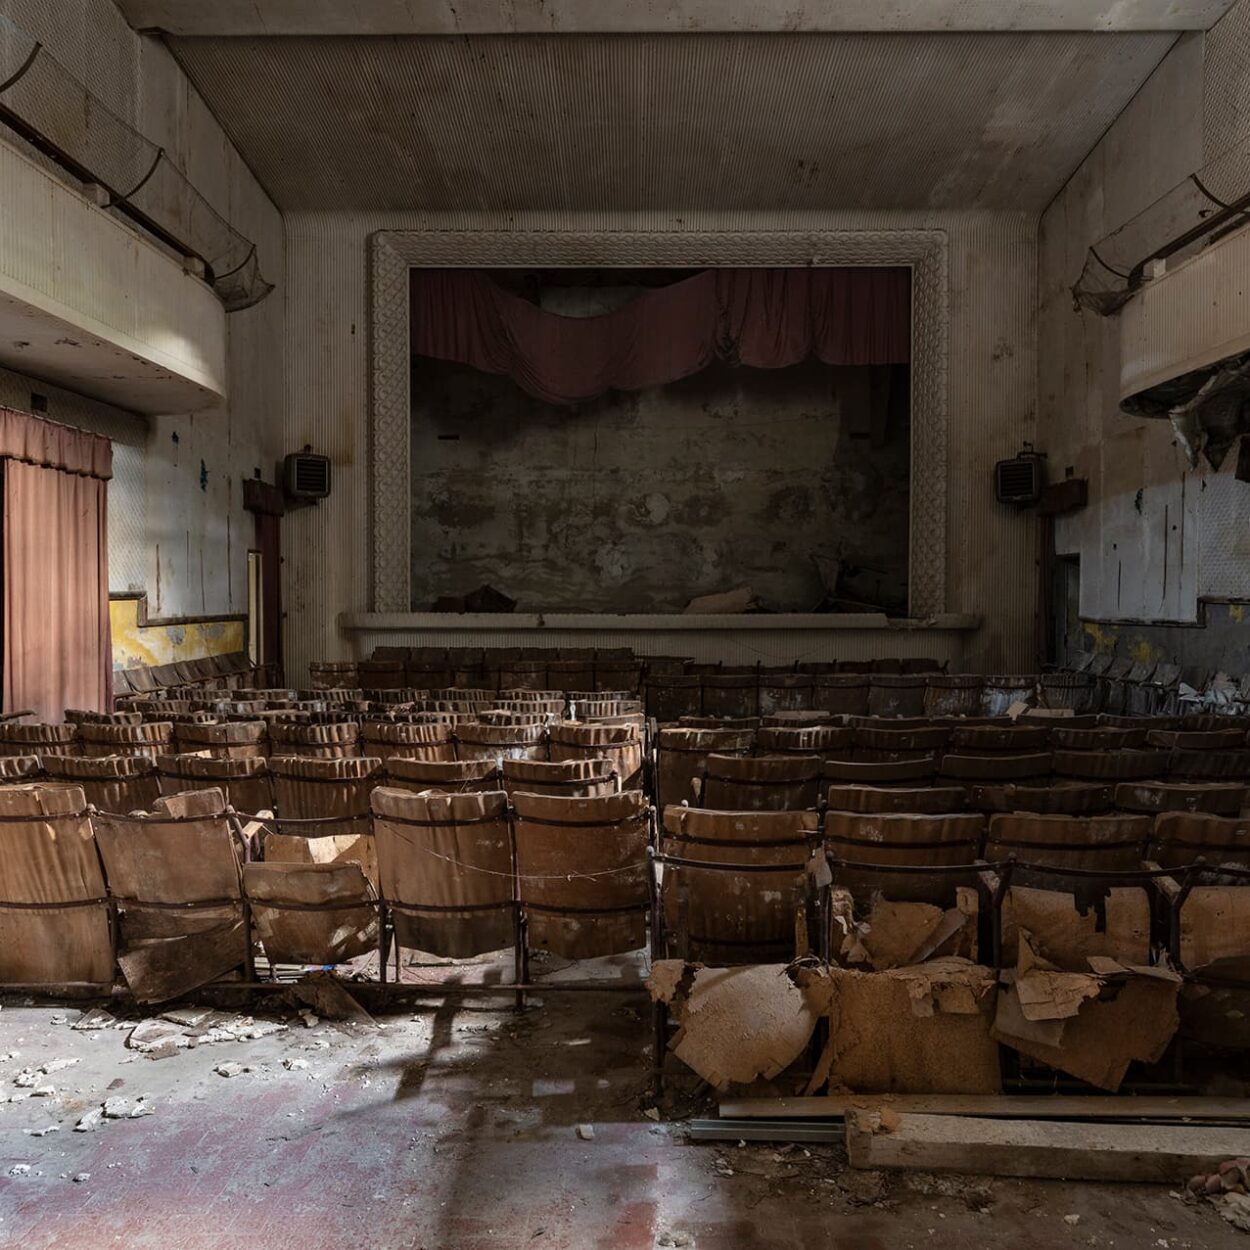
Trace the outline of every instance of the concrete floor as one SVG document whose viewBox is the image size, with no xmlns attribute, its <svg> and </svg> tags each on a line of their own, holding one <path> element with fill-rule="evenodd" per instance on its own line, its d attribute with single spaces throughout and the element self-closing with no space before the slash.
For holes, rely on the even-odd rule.
<svg viewBox="0 0 1250 1250">
<path fill-rule="evenodd" d="M 658 1123 L 649 1118 L 649 1014 L 643 993 L 549 994 L 518 1015 L 507 998 L 425 999 L 378 1017 L 378 1027 L 312 1022 L 277 1004 L 255 1015 L 287 1026 L 267 1037 L 198 1045 L 157 1061 L 126 1046 L 138 1013 L 115 1010 L 126 1026 L 76 1032 L 82 1007 L 6 999 L 0 1008 L 0 1100 L 0 1136 L 0 1247 L 121 1246 L 131 1250 L 404 1247 L 444 1250 L 510 1247 L 580 1250 L 684 1246 L 707 1250 L 808 1247 L 903 1250 L 936 1246 L 1197 1248 L 1250 1245 L 1208 1206 L 1182 1204 L 1163 1187 L 1085 1185 L 848 1171 L 840 1148 L 691 1144 L 682 1137 L 681 1116 L 715 1114 L 715 1099 L 695 1096 L 691 1079 L 670 1080 Z M 74 1132 L 77 1120 L 108 1097 L 149 1098 L 154 1114 Z M 80 1062 L 37 1078 L 56 1092 L 33 1097 L 13 1079 L 23 1070 L 66 1057 Z M 409 978 L 495 979 L 502 970 L 485 963 L 464 969 L 409 970 Z M 225 1062 L 249 1069 L 227 1078 L 214 1070 Z M 631 975 L 634 969 L 604 967 L 608 979 Z M 594 1138 L 580 1140 L 577 1126 L 589 1124 Z"/>
</svg>

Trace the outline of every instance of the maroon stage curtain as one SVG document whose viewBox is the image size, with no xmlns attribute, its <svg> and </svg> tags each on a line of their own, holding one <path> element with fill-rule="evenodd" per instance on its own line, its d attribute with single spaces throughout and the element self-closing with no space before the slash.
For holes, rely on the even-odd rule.
<svg viewBox="0 0 1250 1250">
<path fill-rule="evenodd" d="M 111 664 L 106 537 L 107 480 L 111 475 L 111 443 L 104 439 L 7 409 L 0 409 L 0 462 L 3 468 L 3 589 L 3 702 L 6 712 L 32 709 L 40 721 L 60 722 L 65 708 L 109 710 L 111 698 Z"/>
<path fill-rule="evenodd" d="M 717 360 L 764 368 L 784 367 L 812 357 L 831 365 L 905 364 L 910 358 L 910 269 L 864 268 L 707 269 L 685 280 L 641 294 L 624 307 L 602 316 L 578 318 L 553 314 L 499 287 L 484 273 L 472 270 L 412 270 L 410 280 L 410 349 L 416 355 L 464 363 L 485 372 L 510 376 L 528 393 L 547 402 L 566 404 L 594 398 L 610 389 L 632 390 L 670 382 L 698 372 Z"/>
</svg>

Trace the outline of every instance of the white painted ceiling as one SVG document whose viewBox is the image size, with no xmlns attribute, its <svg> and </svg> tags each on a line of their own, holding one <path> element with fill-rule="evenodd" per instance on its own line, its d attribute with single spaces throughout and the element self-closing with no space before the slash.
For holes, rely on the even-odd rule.
<svg viewBox="0 0 1250 1250">
<path fill-rule="evenodd" d="M 453 211 L 634 210 L 1043 209 L 1173 44 L 1173 33 L 1000 32 L 927 34 L 735 33 L 615 35 L 171 37 L 169 46 L 280 208 Z"/>
</svg>

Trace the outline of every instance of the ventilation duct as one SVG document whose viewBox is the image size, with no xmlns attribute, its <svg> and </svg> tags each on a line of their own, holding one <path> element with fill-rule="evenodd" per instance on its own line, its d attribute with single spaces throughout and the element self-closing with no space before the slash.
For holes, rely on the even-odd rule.
<svg viewBox="0 0 1250 1250">
<path fill-rule="evenodd" d="M 207 202 L 160 148 L 111 111 L 35 39 L 8 20 L 0 16 L 0 122 L 87 187 L 99 188 L 96 201 L 128 217 L 178 254 L 203 266 L 204 276 L 229 312 L 259 303 L 273 288 L 260 274 L 255 245 L 232 228 Z"/>
</svg>

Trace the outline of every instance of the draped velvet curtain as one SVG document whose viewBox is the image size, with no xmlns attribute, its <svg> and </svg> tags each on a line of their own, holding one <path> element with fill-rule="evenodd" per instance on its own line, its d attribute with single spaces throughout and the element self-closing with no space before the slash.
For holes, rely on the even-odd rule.
<svg viewBox="0 0 1250 1250">
<path fill-rule="evenodd" d="M 764 368 L 781 368 L 812 357 L 831 365 L 905 364 L 910 358 L 910 271 L 906 268 L 853 268 L 710 269 L 673 284 L 645 292 L 620 309 L 600 316 L 581 318 L 557 315 L 503 289 L 479 270 L 412 270 L 410 280 L 410 329 L 412 354 L 467 364 L 485 372 L 510 376 L 527 392 L 549 403 L 567 404 L 590 399 L 610 389 L 633 390 L 673 381 L 700 371 L 716 360 Z"/>
<path fill-rule="evenodd" d="M 107 482 L 111 475 L 111 445 L 108 440 L 0 407 L 0 469 L 3 475 L 3 701 L 6 712 L 31 709 L 41 721 L 60 722 L 65 708 L 108 710 L 111 698 L 111 665 L 106 538 Z"/>
</svg>

